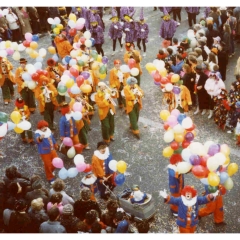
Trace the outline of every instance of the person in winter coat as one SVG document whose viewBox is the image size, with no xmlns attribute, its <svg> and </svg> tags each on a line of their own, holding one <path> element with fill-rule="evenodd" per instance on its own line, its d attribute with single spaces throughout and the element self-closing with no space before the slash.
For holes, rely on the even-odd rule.
<svg viewBox="0 0 240 240">
<path fill-rule="evenodd" d="M 116 226 L 115 234 L 116 233 L 128 233 L 129 225 L 128 221 L 125 218 L 124 220 L 124 216 L 123 212 L 119 211 L 117 211 L 115 215 L 114 220 L 113 220 Z"/>
<path fill-rule="evenodd" d="M 33 34 L 37 34 L 41 32 L 41 29 L 39 15 L 37 9 L 38 8 L 32 7 L 27 7 L 27 11 L 29 15 L 31 26 L 33 33 Z M 41 15 L 41 19 L 45 17 L 42 17 L 45 15 Z M 49 25 L 48 23 L 47 25 Z"/>
<path fill-rule="evenodd" d="M 32 33 L 32 29 L 30 23 L 30 18 L 28 13 L 26 7 L 18 7 L 17 9 L 16 7 L 16 12 L 18 16 L 21 26 L 21 28 L 23 36 L 24 38 L 25 33 Z"/>
</svg>

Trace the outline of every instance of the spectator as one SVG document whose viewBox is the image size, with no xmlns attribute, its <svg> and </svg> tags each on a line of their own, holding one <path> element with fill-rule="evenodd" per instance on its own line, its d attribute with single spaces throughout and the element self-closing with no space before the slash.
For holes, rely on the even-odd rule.
<svg viewBox="0 0 240 240">
<path fill-rule="evenodd" d="M 79 221 L 75 224 L 74 229 L 74 233 L 79 233 L 80 234 L 89 232 L 88 231 L 87 226 L 85 222 L 81 221 Z"/>
<path fill-rule="evenodd" d="M 86 224 L 89 232 L 91 232 L 91 230 L 93 223 L 97 221 L 101 226 L 102 229 L 106 229 L 106 225 L 104 223 L 100 222 L 99 218 L 98 217 L 98 212 L 95 210 L 90 210 L 90 211 L 86 213 L 84 221 Z"/>
<path fill-rule="evenodd" d="M 32 33 L 32 29 L 30 23 L 30 18 L 28 13 L 27 12 L 26 7 L 18 7 L 17 9 L 16 7 L 16 12 L 18 16 L 20 24 L 21 24 L 21 28 L 23 36 L 24 39 L 25 32 L 26 33 Z"/>
<path fill-rule="evenodd" d="M 184 62 L 181 55 L 179 54 L 177 54 L 176 57 L 176 66 L 175 64 L 174 66 L 172 61 L 168 61 L 169 65 L 170 63 L 171 69 L 174 73 L 178 74 L 182 71 L 182 67 L 184 63 Z"/>
<path fill-rule="evenodd" d="M 51 209 L 51 208 L 56 206 L 59 210 L 59 211 L 61 215 L 63 210 L 62 197 L 63 197 L 61 193 L 55 193 L 50 197 L 50 201 L 47 205 L 47 210 Z"/>
<path fill-rule="evenodd" d="M 179 22 L 181 22 L 181 11 L 182 7 L 172 7 L 173 17 L 173 18 L 176 22 L 178 17 Z"/>
<path fill-rule="evenodd" d="M 188 23 L 190 28 L 192 27 L 192 23 L 196 24 L 196 17 L 199 13 L 200 8 L 198 7 L 185 7 L 185 9 L 188 15 Z"/>
<path fill-rule="evenodd" d="M 8 26 L 8 22 L 4 16 L 0 16 L 0 33 L 1 37 L 4 41 L 9 40 L 11 40 L 12 36 L 12 32 Z"/>
<path fill-rule="evenodd" d="M 225 23 L 223 27 L 223 38 L 222 40 L 225 44 L 224 49 L 230 58 L 231 53 L 230 55 L 231 49 L 231 32 L 230 25 L 229 25 Z"/>
<path fill-rule="evenodd" d="M 46 7 L 36 7 L 37 12 L 39 16 L 41 16 L 40 20 L 39 18 L 40 22 L 39 21 L 40 25 L 40 31 L 38 32 L 45 33 L 48 31 L 49 27 L 49 23 L 47 22 L 48 16 L 48 8 Z"/>
<path fill-rule="evenodd" d="M 137 223 L 137 228 L 139 233 L 148 233 L 150 228 L 149 224 L 147 220 L 143 220 L 142 222 Z"/>
<path fill-rule="evenodd" d="M 40 22 L 38 13 L 36 8 L 34 7 L 27 7 L 27 10 L 30 18 L 32 30 L 33 32 L 33 34 L 37 34 L 40 33 L 41 29 L 40 31 Z"/>
<path fill-rule="evenodd" d="M 28 213 L 30 217 L 32 222 L 31 223 L 32 231 L 33 233 L 37 233 L 39 232 L 39 228 L 41 224 L 42 223 L 48 220 L 49 218 L 46 212 L 43 207 L 44 207 L 43 199 L 41 198 L 37 198 L 31 201 L 31 207 L 29 208 Z"/>
<path fill-rule="evenodd" d="M 9 231 L 9 222 L 11 214 L 14 212 L 15 203 L 16 199 L 14 198 L 9 198 L 6 203 L 6 207 L 3 212 L 3 220 L 4 226 L 4 230 L 7 234 Z"/>
<path fill-rule="evenodd" d="M 48 214 L 49 220 L 44 222 L 40 225 L 39 232 L 40 233 L 66 233 L 66 230 L 64 226 L 62 226 L 58 220 L 60 216 L 60 213 L 58 208 L 56 207 L 52 207 L 48 212 Z"/>
<path fill-rule="evenodd" d="M 236 31 L 237 21 L 235 17 L 233 17 L 233 12 L 232 10 L 228 10 L 227 13 L 228 18 L 226 22 L 230 27 L 230 53 L 229 57 L 232 57 L 235 53 L 234 39 L 236 34 Z"/>
<path fill-rule="evenodd" d="M 124 214 L 122 212 L 118 211 L 119 212 L 116 212 L 114 219 L 115 220 L 113 220 L 116 226 L 116 230 L 115 233 L 128 233 L 129 224 L 127 220 L 124 219 Z"/>
<path fill-rule="evenodd" d="M 56 45 L 57 51 L 60 58 L 64 58 L 65 56 L 70 55 L 70 53 L 73 49 L 73 47 L 67 39 L 65 32 L 62 32 L 60 35 L 55 37 L 54 42 Z"/>
</svg>

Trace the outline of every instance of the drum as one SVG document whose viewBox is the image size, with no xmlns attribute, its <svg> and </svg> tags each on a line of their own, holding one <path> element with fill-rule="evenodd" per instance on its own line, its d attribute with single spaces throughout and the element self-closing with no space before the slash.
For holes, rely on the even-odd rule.
<svg viewBox="0 0 240 240">
<path fill-rule="evenodd" d="M 124 99 L 125 97 L 124 90 L 121 91 L 121 95 Z"/>
<path fill-rule="evenodd" d="M 91 94 L 90 98 L 92 102 L 95 102 L 95 96 L 97 93 L 96 92 Z"/>
</svg>

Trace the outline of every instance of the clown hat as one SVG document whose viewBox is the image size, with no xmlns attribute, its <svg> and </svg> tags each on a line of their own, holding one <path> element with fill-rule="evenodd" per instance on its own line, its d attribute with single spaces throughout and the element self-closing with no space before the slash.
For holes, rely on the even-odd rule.
<svg viewBox="0 0 240 240">
<path fill-rule="evenodd" d="M 117 12 L 112 6 L 112 17 L 108 20 L 112 20 L 113 18 L 117 18 L 118 20 Z"/>
<path fill-rule="evenodd" d="M 124 19 L 127 19 L 128 21 L 133 20 L 133 18 L 127 14 L 124 14 Z"/>
<path fill-rule="evenodd" d="M 130 85 L 137 84 L 137 79 L 133 77 L 129 77 L 127 80 L 127 84 Z"/>
<path fill-rule="evenodd" d="M 23 108 L 25 104 L 25 103 L 22 97 L 18 97 L 15 102 L 15 106 L 18 108 Z"/>
<path fill-rule="evenodd" d="M 125 46 L 126 50 L 129 51 L 130 51 L 130 47 L 132 46 L 135 47 L 134 43 L 126 43 Z"/>
<path fill-rule="evenodd" d="M 92 14 L 91 13 L 90 19 L 90 23 L 98 23 L 94 15 Z"/>
<path fill-rule="evenodd" d="M 140 15 L 139 20 L 141 21 L 145 20 L 144 19 L 143 7 L 141 7 L 140 11 Z"/>
<path fill-rule="evenodd" d="M 170 20 L 171 17 L 168 12 L 166 8 L 167 7 L 163 7 L 163 13 L 164 15 L 160 18 L 163 18 L 163 20 Z"/>
<path fill-rule="evenodd" d="M 19 62 L 21 63 L 19 64 L 23 63 L 27 63 L 27 60 L 24 58 L 20 58 Z"/>
</svg>

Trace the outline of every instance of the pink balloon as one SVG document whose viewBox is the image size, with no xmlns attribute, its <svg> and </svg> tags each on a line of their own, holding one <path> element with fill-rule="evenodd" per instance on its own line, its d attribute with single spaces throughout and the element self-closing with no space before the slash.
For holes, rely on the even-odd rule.
<svg viewBox="0 0 240 240">
<path fill-rule="evenodd" d="M 151 77 L 152 75 L 153 79 L 156 72 L 156 70 L 153 70 L 151 73 Z"/>
<path fill-rule="evenodd" d="M 8 55 L 12 55 L 14 52 L 14 50 L 10 48 L 7 48 L 6 51 Z"/>
<path fill-rule="evenodd" d="M 73 105 L 73 109 L 74 111 L 78 111 L 81 112 L 82 110 L 82 104 L 79 102 L 75 102 Z"/>
<path fill-rule="evenodd" d="M 80 23 L 76 23 L 75 29 L 76 27 L 77 30 L 81 30 L 84 26 L 84 24 Z"/>
<path fill-rule="evenodd" d="M 174 109 L 171 111 L 171 115 L 175 116 L 177 118 L 179 116 L 180 112 L 178 109 Z"/>
<path fill-rule="evenodd" d="M 57 168 L 63 168 L 64 165 L 62 159 L 58 158 L 54 158 L 52 161 L 53 166 Z"/>
<path fill-rule="evenodd" d="M 32 40 L 32 34 L 30 33 L 25 33 L 25 38 L 26 40 L 31 42 Z"/>
<path fill-rule="evenodd" d="M 73 146 L 73 142 L 71 138 L 67 137 L 66 136 L 63 140 L 63 144 L 66 146 L 72 147 Z"/>
<path fill-rule="evenodd" d="M 77 164 L 76 167 L 79 172 L 83 172 L 87 167 L 86 163 L 83 163 L 81 162 Z"/>
<path fill-rule="evenodd" d="M 65 70 L 63 73 L 63 75 L 66 75 L 71 76 L 71 74 L 69 70 Z"/>
<path fill-rule="evenodd" d="M 173 128 L 174 126 L 178 124 L 178 122 L 176 116 L 170 115 L 167 120 L 168 125 Z"/>
</svg>

